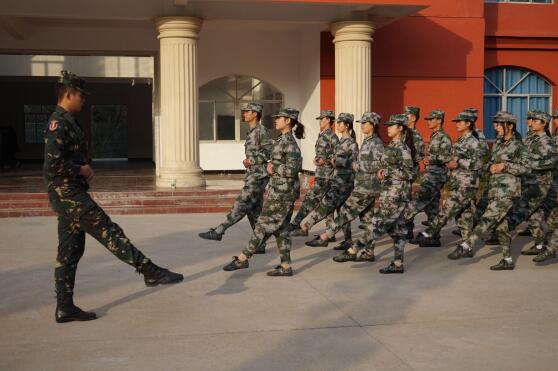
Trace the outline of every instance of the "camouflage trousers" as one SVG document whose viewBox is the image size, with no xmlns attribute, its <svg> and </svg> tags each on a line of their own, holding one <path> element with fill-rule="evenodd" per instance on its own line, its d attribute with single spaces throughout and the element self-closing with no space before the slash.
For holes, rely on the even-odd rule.
<svg viewBox="0 0 558 371">
<path fill-rule="evenodd" d="M 350 195 L 354 185 L 352 176 L 350 179 L 344 179 L 340 177 L 335 177 L 332 181 L 329 191 L 326 194 L 320 201 L 319 205 L 307 216 L 304 222 L 304 229 L 309 230 L 316 224 L 327 217 L 326 224 L 326 228 L 331 228 L 333 225 L 335 211 L 339 214 L 341 207 Z M 352 240 L 350 223 L 347 223 L 343 228 L 345 239 L 348 241 Z"/>
<path fill-rule="evenodd" d="M 279 196 L 270 191 L 269 195 L 264 205 L 261 213 L 257 220 L 251 237 L 246 248 L 241 252 L 249 258 L 253 255 L 257 247 L 271 235 L 275 236 L 277 245 L 279 251 L 281 263 L 291 263 L 290 250 L 291 252 L 292 242 L 289 235 L 288 226 L 293 212 L 295 200 L 294 197 L 286 197 L 283 195 Z"/>
<path fill-rule="evenodd" d="M 523 185 L 524 189 L 523 190 L 518 205 L 509 212 L 507 217 L 510 230 L 513 231 L 521 223 L 526 220 L 528 221 L 528 225 L 537 246 L 544 243 L 545 235 L 542 225 L 545 219 L 544 215 L 544 211 L 541 207 L 551 187 L 551 184 L 537 183 L 538 184 L 528 183 Z"/>
<path fill-rule="evenodd" d="M 307 192 L 297 213 L 292 223 L 293 224 L 299 226 L 303 219 L 313 210 L 318 206 L 321 200 L 326 194 L 329 191 L 331 183 L 330 179 L 320 178 L 315 178 L 313 185 Z"/>
<path fill-rule="evenodd" d="M 511 258 L 511 253 L 510 249 L 511 241 L 511 237 L 509 232 L 508 223 L 506 216 L 513 206 L 516 200 L 509 197 L 504 197 L 500 198 L 489 198 L 488 206 L 476 225 L 471 232 L 468 238 L 462 241 L 474 249 L 477 243 L 485 233 L 494 229 L 500 245 L 503 250 L 503 254 L 504 258 Z"/>
<path fill-rule="evenodd" d="M 337 232 L 348 224 L 350 227 L 350 222 L 360 216 L 361 220 L 365 225 L 371 221 L 377 196 L 378 196 L 377 191 L 363 186 L 357 185 L 337 213 L 337 214 L 333 221 L 327 225 L 326 232 L 328 238 L 333 238 Z"/>
<path fill-rule="evenodd" d="M 455 218 L 456 224 L 460 230 L 463 239 L 466 240 L 469 236 L 470 232 L 473 228 L 473 214 L 474 206 L 473 201 L 477 188 L 475 187 L 466 187 L 462 188 L 456 189 L 450 191 L 447 198 L 444 203 L 440 212 L 433 220 L 431 225 L 426 231 L 431 235 L 439 238 L 442 228 L 446 225 L 448 221 Z"/>
<path fill-rule="evenodd" d="M 49 200 L 52 208 L 58 217 L 58 236 L 59 242 L 54 275 L 56 291 L 60 293 L 73 293 L 77 266 L 85 251 L 85 233 L 91 235 L 120 260 L 134 267 L 138 270 L 150 260 L 130 242 L 119 225 L 111 221 L 109 217 L 86 192 L 81 192 L 68 197 L 62 198 L 54 192 L 49 192 Z"/>
<path fill-rule="evenodd" d="M 217 233 L 223 234 L 227 229 L 241 220 L 245 216 L 247 216 L 253 230 L 257 220 L 262 210 L 265 190 L 269 180 L 268 176 L 263 178 L 259 176 L 247 174 L 244 181 L 244 185 L 240 193 L 237 197 L 231 209 L 227 215 L 226 220 L 215 229 Z"/>
<path fill-rule="evenodd" d="M 377 240 L 387 233 L 392 237 L 394 244 L 394 259 L 403 261 L 404 255 L 405 238 L 407 230 L 404 216 L 409 194 L 410 182 L 404 181 L 384 182 L 383 190 L 380 195 L 380 204 L 378 208 L 374 210 L 374 214 L 369 224 L 367 224 L 367 233 L 359 240 L 360 244 L 365 246 L 367 250 L 373 251 Z"/>
<path fill-rule="evenodd" d="M 423 211 L 426 213 L 429 221 L 432 221 L 439 211 L 439 206 L 441 194 L 441 191 L 448 178 L 446 168 L 428 166 L 424 172 L 421 184 L 415 198 L 408 206 L 405 212 L 405 217 L 407 225 L 407 228 L 411 229 L 414 227 L 413 220 L 417 214 Z"/>
<path fill-rule="evenodd" d="M 553 206 L 551 211 L 548 216 L 547 221 L 548 230 L 546 236 L 546 244 L 549 249 L 555 252 L 558 250 L 558 179 L 555 178 L 545 201 L 549 205 Z"/>
</svg>

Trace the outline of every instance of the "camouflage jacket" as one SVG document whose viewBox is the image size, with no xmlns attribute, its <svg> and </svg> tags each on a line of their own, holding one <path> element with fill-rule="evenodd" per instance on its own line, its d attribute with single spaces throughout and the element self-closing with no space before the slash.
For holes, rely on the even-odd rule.
<svg viewBox="0 0 558 371">
<path fill-rule="evenodd" d="M 324 160 L 324 164 L 316 167 L 315 176 L 317 178 L 322 178 L 329 179 L 333 174 L 333 168 L 332 161 L 335 156 L 335 149 L 339 143 L 339 139 L 337 135 L 336 135 L 330 127 L 320 133 L 316 142 L 315 147 L 315 158 Z"/>
<path fill-rule="evenodd" d="M 413 129 L 408 129 L 411 131 L 413 135 L 414 144 L 416 152 L 415 159 L 415 161 L 417 164 L 424 159 L 425 155 L 425 144 L 424 140 L 421 135 L 417 130 Z"/>
<path fill-rule="evenodd" d="M 453 147 L 452 152 L 453 160 L 457 162 L 457 168 L 451 170 L 448 182 L 448 188 L 454 190 L 464 187 L 478 187 L 478 175 L 483 166 L 482 158 L 481 156 L 483 152 L 481 146 L 481 142 L 470 133 L 467 133 L 459 138 Z"/>
<path fill-rule="evenodd" d="M 497 139 L 497 143 L 493 148 L 490 160 L 488 163 L 488 169 L 492 164 L 504 163 L 505 167 L 501 173 L 491 175 L 489 182 L 489 198 L 493 199 L 506 198 L 510 197 L 515 198 L 520 197 L 521 193 L 521 176 L 530 171 L 527 149 L 523 143 L 517 138 L 514 137 L 507 141 L 502 138 Z"/>
<path fill-rule="evenodd" d="M 252 165 L 246 169 L 246 174 L 252 176 L 256 175 L 257 177 L 264 178 L 268 176 L 266 169 L 266 166 L 270 158 L 273 143 L 267 128 L 259 123 L 248 131 L 245 143 L 245 157 L 252 162 Z"/>
<path fill-rule="evenodd" d="M 384 171 L 384 186 L 385 186 L 393 182 L 410 182 L 413 178 L 413 172 L 414 164 L 412 158 L 410 149 L 400 140 L 392 140 L 388 146 L 387 145 L 381 158 L 381 167 Z"/>
<path fill-rule="evenodd" d="M 348 175 L 353 175 L 353 171 L 352 167 L 353 163 L 357 160 L 358 154 L 358 146 L 355 140 L 350 136 L 346 136 L 348 137 L 341 138 L 339 143 L 335 149 L 335 168 L 334 175 L 346 177 Z"/>
<path fill-rule="evenodd" d="M 270 183 L 271 188 L 269 197 L 293 200 L 298 198 L 300 190 L 299 175 L 302 165 L 302 161 L 301 152 L 295 139 L 291 131 L 279 136 L 274 140 L 271 156 L 271 163 L 273 168 L 273 172 Z"/>
<path fill-rule="evenodd" d="M 525 175 L 524 180 L 525 184 L 550 184 L 552 180 L 552 170 L 556 167 L 557 154 L 555 145 L 552 138 L 545 133 L 540 136 L 534 133 L 525 139 L 525 144 L 527 148 L 531 172 Z"/>
<path fill-rule="evenodd" d="M 86 191 L 89 187 L 84 177 L 79 174 L 81 166 L 87 164 L 87 146 L 84 132 L 72 114 L 58 105 L 55 110 L 49 118 L 48 126 L 45 131 L 44 138 L 45 145 L 44 150 L 44 156 L 43 175 L 49 192 L 56 192 L 62 195 L 78 191 Z"/>
<path fill-rule="evenodd" d="M 444 165 L 452 159 L 452 145 L 450 137 L 441 129 L 440 129 L 433 132 L 430 138 L 428 145 L 427 154 L 429 162 L 428 168 L 440 168 L 445 169 Z"/>
<path fill-rule="evenodd" d="M 376 135 L 371 135 L 364 138 L 358 156 L 358 167 L 355 179 L 356 184 L 364 186 L 366 188 L 380 190 L 380 182 L 377 177 L 377 173 L 381 168 L 381 160 L 384 150 L 384 145 L 381 139 Z"/>
<path fill-rule="evenodd" d="M 476 129 L 476 131 L 478 135 L 478 139 L 480 143 L 480 149 L 481 153 L 480 158 L 482 159 L 483 163 L 485 163 L 489 160 L 490 154 L 490 152 L 486 138 L 486 137 L 482 131 Z"/>
</svg>

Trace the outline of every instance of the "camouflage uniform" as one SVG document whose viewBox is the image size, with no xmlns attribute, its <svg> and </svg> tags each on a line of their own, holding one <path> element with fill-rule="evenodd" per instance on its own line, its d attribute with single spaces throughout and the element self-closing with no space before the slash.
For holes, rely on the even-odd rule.
<svg viewBox="0 0 558 371">
<path fill-rule="evenodd" d="M 307 192 L 299 210 L 292 222 L 292 229 L 297 228 L 306 216 L 319 205 L 320 201 L 330 189 L 332 176 L 334 171 L 332 161 L 335 155 L 335 149 L 340 141 L 338 137 L 330 127 L 319 134 L 318 138 L 315 145 L 315 158 L 324 160 L 324 165 L 317 165 L 314 178 L 314 182 L 312 186 Z M 334 112 L 330 110 L 324 110 L 317 119 L 328 117 L 334 119 Z"/>
<path fill-rule="evenodd" d="M 144 265 L 150 261 L 130 241 L 126 236 L 120 226 L 113 222 L 90 196 L 87 192 L 89 186 L 84 177 L 80 175 L 80 168 L 87 163 L 86 143 L 84 132 L 72 114 L 58 105 L 49 120 L 49 126 L 45 133 L 45 144 L 43 173 L 47 188 L 50 205 L 58 218 L 58 237 L 59 241 L 55 272 L 55 286 L 58 293 L 73 293 L 76 272 L 78 263 L 83 255 L 85 247 L 85 233 L 90 234 L 118 258 L 139 270 Z"/>
<path fill-rule="evenodd" d="M 429 164 L 426 166 L 420 188 L 415 199 L 409 206 L 405 213 L 405 217 L 407 221 L 407 228 L 412 231 L 414 218 L 419 212 L 424 211 L 427 215 L 430 221 L 438 214 L 440 199 L 440 194 L 443 187 L 447 180 L 447 171 L 445 164 L 451 160 L 451 156 L 452 146 L 450 137 L 441 128 L 432 133 L 427 147 Z M 435 110 L 426 118 L 442 118 L 443 120 L 444 115 L 443 111 Z"/>
<path fill-rule="evenodd" d="M 304 230 L 308 231 L 316 224 L 340 208 L 349 196 L 353 189 L 354 185 L 354 175 L 352 167 L 353 162 L 356 161 L 358 154 L 358 146 L 355 141 L 350 135 L 341 139 L 335 150 L 335 169 L 333 175 L 330 189 L 320 201 L 319 205 L 309 214 L 304 222 Z M 345 240 L 351 240 L 351 235 L 350 224 L 344 227 Z M 326 222 L 328 227 L 332 227 L 333 223 L 333 215 Z M 350 116 L 351 123 L 353 119 L 352 115 L 341 113 L 338 117 L 343 119 L 344 115 Z"/>
<path fill-rule="evenodd" d="M 291 240 L 287 228 L 294 208 L 294 204 L 300 193 L 299 173 L 302 166 L 301 152 L 292 133 L 289 132 L 280 136 L 274 141 L 271 156 L 271 163 L 273 167 L 273 172 L 270 183 L 270 189 L 262 211 L 256 223 L 254 230 L 247 247 L 243 250 L 243 254 L 248 258 L 252 256 L 266 235 L 275 235 L 282 263 L 290 263 Z"/>
<path fill-rule="evenodd" d="M 360 216 L 363 221 L 371 221 L 376 200 L 380 193 L 381 185 L 376 173 L 380 168 L 380 160 L 384 150 L 384 145 L 381 139 L 375 133 L 363 139 L 362 145 L 358 155 L 357 166 L 357 170 L 355 178 L 354 188 L 349 197 L 342 206 L 332 224 L 327 227 L 326 232 L 328 239 L 333 238 L 336 232 L 356 218 Z M 381 120 L 380 116 L 374 113 L 365 113 L 359 122 L 371 122 L 377 125 Z"/>
<path fill-rule="evenodd" d="M 246 215 L 253 230 L 256 221 L 262 209 L 264 194 L 269 178 L 266 169 L 267 164 L 270 158 L 271 150 L 273 144 L 268 129 L 259 123 L 248 131 L 245 143 L 245 153 L 246 159 L 250 161 L 252 165 L 247 168 L 244 178 L 244 185 L 241 192 L 237 197 L 230 211 L 226 216 L 226 220 L 215 229 L 215 233 L 222 234 L 230 227 L 238 222 Z M 257 110 L 261 113 L 261 106 L 251 103 L 242 110 Z"/>
<path fill-rule="evenodd" d="M 421 134 L 415 129 L 409 127 L 407 133 L 412 134 L 415 148 L 416 151 L 414 167 L 414 177 L 412 182 L 413 184 L 420 174 L 420 162 L 424 159 L 425 151 L 425 143 L 423 138 Z M 405 114 L 411 114 L 415 116 L 418 120 L 420 112 L 420 108 L 411 106 L 405 106 Z"/>
<path fill-rule="evenodd" d="M 377 240 L 387 233 L 394 239 L 394 260 L 403 261 L 404 256 L 405 236 L 406 235 L 404 213 L 405 207 L 409 200 L 409 190 L 414 173 L 414 164 L 410 149 L 400 140 L 393 140 L 386 146 L 380 162 L 380 168 L 384 170 L 384 178 L 380 198 L 380 206 L 376 209 L 370 224 L 366 225 L 369 233 L 359 240 L 360 246 L 365 246 L 368 250 L 373 251 Z M 406 117 L 402 115 L 392 115 L 386 125 L 406 125 Z"/>
<path fill-rule="evenodd" d="M 511 242 L 506 215 L 513 205 L 515 200 L 519 198 L 521 194 L 521 182 L 520 177 L 529 171 L 529 162 L 526 146 L 515 136 L 508 140 L 499 137 L 497 145 L 493 149 L 490 160 L 487 165 L 487 172 L 492 164 L 505 163 L 503 171 L 497 174 L 491 174 L 488 187 L 488 195 L 489 203 L 487 208 L 468 238 L 464 240 L 463 244 L 473 249 L 483 234 L 495 227 L 499 242 L 503 249 L 503 256 L 506 260 L 511 259 L 510 244 Z M 512 122 L 511 118 L 504 118 L 505 122 Z M 505 113 L 508 117 L 512 115 Z"/>
<path fill-rule="evenodd" d="M 439 239 L 440 232 L 450 219 L 455 218 L 464 239 L 468 239 L 468 233 L 473 229 L 473 200 L 479 185 L 479 179 L 478 174 L 482 167 L 482 150 L 480 140 L 475 137 L 472 132 L 468 132 L 457 140 L 452 149 L 452 160 L 457 161 L 457 168 L 450 171 L 449 179 L 446 185 L 449 191 L 448 197 L 444 203 L 441 211 L 434 219 L 431 226 L 426 231 L 426 235 Z M 463 112 L 458 115 L 454 122 L 461 121 L 468 121 L 472 122 L 472 118 L 467 113 Z"/>
</svg>

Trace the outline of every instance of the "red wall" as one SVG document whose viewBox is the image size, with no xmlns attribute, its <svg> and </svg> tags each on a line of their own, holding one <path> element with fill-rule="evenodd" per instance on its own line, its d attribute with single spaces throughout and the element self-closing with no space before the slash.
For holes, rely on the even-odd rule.
<svg viewBox="0 0 558 371">
<path fill-rule="evenodd" d="M 423 1 L 432 5 L 415 15 L 400 20 L 380 29 L 375 33 L 372 53 L 372 109 L 386 118 L 391 114 L 402 112 L 405 105 L 415 105 L 420 107 L 423 118 L 431 110 L 437 108 L 445 110 L 447 119 L 446 129 L 455 140 L 457 134 L 450 120 L 465 107 L 475 107 L 482 109 L 482 98 L 484 63 L 484 35 L 483 0 L 444 1 Z M 323 108 L 334 107 L 335 98 L 334 75 L 334 49 L 331 35 L 325 31 L 322 35 L 321 102 Z M 422 119 L 418 128 L 427 138 L 430 133 Z M 407 5 L 413 1 L 404 1 Z"/>
</svg>

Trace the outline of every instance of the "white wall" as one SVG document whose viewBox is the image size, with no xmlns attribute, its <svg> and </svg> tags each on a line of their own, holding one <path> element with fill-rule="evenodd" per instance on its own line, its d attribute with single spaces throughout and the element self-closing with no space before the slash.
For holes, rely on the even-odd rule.
<svg viewBox="0 0 558 371">
<path fill-rule="evenodd" d="M 154 78 L 154 57 L 106 56 L 73 56 L 51 55 L 0 55 L 0 76 L 59 76 L 61 70 L 69 70 L 83 77 L 101 77 L 150 78 Z"/>
<path fill-rule="evenodd" d="M 285 105 L 301 110 L 301 120 L 307 127 L 307 136 L 301 143 L 304 161 L 303 169 L 313 170 L 314 144 L 318 132 L 315 118 L 320 110 L 319 95 L 320 32 L 323 27 L 317 26 L 286 26 L 261 22 L 206 21 L 200 34 L 199 47 L 199 86 L 203 85 L 210 81 L 227 75 L 238 74 L 253 76 L 265 81 L 280 90 L 284 94 Z M 242 162 L 244 155 L 244 140 L 235 143 L 227 142 L 210 143 L 200 142 L 200 165 L 205 170 L 243 170 Z"/>
</svg>

